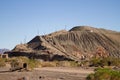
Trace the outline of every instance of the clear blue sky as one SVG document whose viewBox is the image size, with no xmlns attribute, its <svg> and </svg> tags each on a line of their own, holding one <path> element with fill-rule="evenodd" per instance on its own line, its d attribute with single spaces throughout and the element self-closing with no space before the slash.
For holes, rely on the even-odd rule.
<svg viewBox="0 0 120 80">
<path fill-rule="evenodd" d="M 41 35 L 50 33 L 58 30 L 65 29 L 65 24 L 66 26 L 67 31 L 68 30 L 75 26 L 82 25 L 87 25 L 100 28 L 104 28 L 114 30 L 120 31 L 120 0 L 0 0 L 0 48 L 6 48 L 10 49 L 14 48 L 16 44 L 21 44 L 19 43 L 24 42 L 25 37 L 27 42 L 37 35 L 39 30 L 39 34 Z"/>
</svg>

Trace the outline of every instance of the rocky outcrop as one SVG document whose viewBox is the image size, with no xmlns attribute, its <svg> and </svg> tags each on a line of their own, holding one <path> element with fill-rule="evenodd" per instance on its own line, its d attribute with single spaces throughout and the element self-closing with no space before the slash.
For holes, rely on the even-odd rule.
<svg viewBox="0 0 120 80">
<path fill-rule="evenodd" d="M 25 52 L 34 52 L 36 55 L 39 52 L 41 55 L 40 51 L 41 51 L 50 56 L 50 55 L 55 56 L 53 55 L 63 56 L 69 59 L 78 61 L 84 59 L 89 59 L 89 58 L 97 56 L 98 57 L 108 57 L 106 56 L 120 57 L 120 40 L 119 42 L 120 37 L 120 33 L 118 32 L 103 29 L 99 29 L 87 26 L 77 26 L 68 31 L 63 30 L 59 31 L 46 35 L 41 36 L 37 36 L 30 41 L 26 44 L 23 44 L 15 47 L 13 51 L 19 51 L 19 53 L 22 49 Z M 22 46 L 24 47 L 19 47 Z"/>
</svg>

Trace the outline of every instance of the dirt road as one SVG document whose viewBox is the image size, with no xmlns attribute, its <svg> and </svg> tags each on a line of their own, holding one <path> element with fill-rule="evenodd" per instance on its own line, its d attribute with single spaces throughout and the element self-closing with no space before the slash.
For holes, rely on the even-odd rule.
<svg viewBox="0 0 120 80">
<path fill-rule="evenodd" d="M 88 74 L 93 73 L 93 70 L 89 69 L 75 68 L 69 68 L 61 67 L 63 68 L 59 67 L 47 67 L 43 68 L 35 68 L 33 71 L 29 72 L 7 72 L 7 69 L 0 69 L 0 80 L 21 80 L 19 79 L 24 80 L 85 80 L 85 78 Z M 22 79 L 23 78 L 25 79 Z"/>
</svg>

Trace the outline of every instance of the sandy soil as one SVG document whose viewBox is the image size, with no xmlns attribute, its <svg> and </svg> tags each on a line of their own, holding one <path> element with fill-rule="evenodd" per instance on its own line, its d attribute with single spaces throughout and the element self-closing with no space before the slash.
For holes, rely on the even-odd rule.
<svg viewBox="0 0 120 80">
<path fill-rule="evenodd" d="M 88 74 L 93 73 L 93 70 L 91 69 L 73 68 L 59 67 L 46 67 L 44 68 L 36 68 L 32 71 L 26 72 L 10 72 L 9 73 L 8 68 L 0 68 L 0 80 L 85 80 L 85 78 Z"/>
</svg>

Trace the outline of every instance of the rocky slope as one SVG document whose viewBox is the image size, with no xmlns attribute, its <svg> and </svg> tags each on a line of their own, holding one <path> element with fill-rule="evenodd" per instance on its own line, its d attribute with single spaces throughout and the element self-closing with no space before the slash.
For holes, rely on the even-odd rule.
<svg viewBox="0 0 120 80">
<path fill-rule="evenodd" d="M 92 57 L 108 57 L 106 56 L 120 57 L 120 34 L 119 32 L 111 31 L 112 30 L 99 29 L 87 26 L 77 26 L 68 31 L 63 30 L 59 31 L 46 35 L 41 36 L 37 36 L 30 41 L 26 44 L 17 45 L 12 51 L 10 55 L 11 56 L 16 56 L 20 55 L 25 56 L 25 54 L 30 57 L 29 55 L 31 54 L 32 57 L 43 59 L 43 54 L 44 56 L 45 57 L 50 59 L 48 60 L 53 60 L 58 59 L 62 60 L 66 59 L 69 60 L 73 60 L 77 61 L 91 58 Z"/>
</svg>

